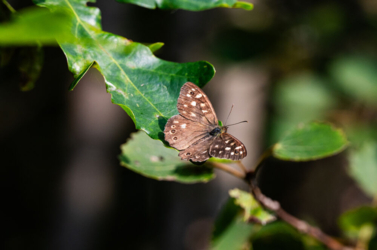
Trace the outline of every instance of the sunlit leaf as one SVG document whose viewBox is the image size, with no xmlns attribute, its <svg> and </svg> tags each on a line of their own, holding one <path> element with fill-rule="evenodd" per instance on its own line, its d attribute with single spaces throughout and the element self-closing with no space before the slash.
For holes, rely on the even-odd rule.
<svg viewBox="0 0 377 250">
<path fill-rule="evenodd" d="M 163 129 L 169 117 L 178 114 L 176 106 L 181 86 L 188 81 L 193 82 L 202 88 L 213 76 L 215 71 L 212 65 L 207 62 L 181 63 L 175 63 L 161 60 L 154 56 L 148 47 L 139 43 L 132 42 L 124 38 L 101 30 L 100 15 L 98 8 L 86 6 L 86 0 L 68 0 L 64 1 L 56 0 L 39 0 L 37 5 L 48 7 L 52 12 L 64 8 L 74 17 L 71 21 L 71 31 L 76 37 L 75 43 L 64 43 L 60 44 L 67 58 L 70 71 L 74 73 L 75 79 L 80 79 L 92 64 L 101 72 L 105 79 L 107 90 L 111 95 L 112 102 L 122 107 L 134 121 L 136 128 L 144 130 L 148 135 L 155 139 L 164 140 Z M 72 86 L 76 86 L 78 80 Z"/>
<path fill-rule="evenodd" d="M 244 221 L 251 221 L 252 219 L 264 225 L 276 219 L 277 218 L 263 208 L 255 199 L 250 193 L 237 189 L 233 189 L 229 191 L 229 195 L 235 199 L 235 204 L 243 208 L 244 212 Z"/>
<path fill-rule="evenodd" d="M 332 125 L 323 123 L 314 123 L 302 124 L 289 132 L 277 143 L 273 147 L 273 156 L 284 160 L 299 161 L 305 161 L 319 159 L 333 155 L 340 152 L 346 148 L 348 144 L 348 142 L 342 130 L 333 127 Z"/>
<path fill-rule="evenodd" d="M 358 148 L 353 150 L 349 155 L 349 172 L 352 177 L 356 180 L 358 184 L 366 193 L 372 197 L 377 197 L 377 142 L 365 142 L 362 146 Z"/>
<path fill-rule="evenodd" d="M 119 2 L 130 3 L 138 5 L 143 7 L 152 9 L 156 8 L 165 9 L 181 9 L 195 11 L 199 11 L 218 7 L 231 8 L 241 8 L 247 10 L 252 10 L 253 6 L 251 3 L 234 0 L 218 0 L 216 1 L 204 0 L 149 0 L 118 0 Z"/>
<path fill-rule="evenodd" d="M 121 165 L 144 176 L 155 179 L 160 180 L 176 181 L 186 183 L 207 182 L 215 177 L 213 169 L 205 166 L 198 166 L 186 161 L 182 161 L 178 155 L 177 151 L 165 147 L 160 141 L 149 138 L 143 131 L 139 131 L 139 132 L 132 134 L 132 138 L 126 143 L 121 146 L 122 153 L 119 157 L 121 162 Z"/>
</svg>

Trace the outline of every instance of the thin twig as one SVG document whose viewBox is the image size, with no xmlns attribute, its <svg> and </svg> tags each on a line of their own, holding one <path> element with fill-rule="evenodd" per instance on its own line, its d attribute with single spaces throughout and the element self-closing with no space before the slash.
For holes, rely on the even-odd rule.
<svg viewBox="0 0 377 250">
<path fill-rule="evenodd" d="M 248 171 L 241 161 L 238 161 L 236 162 L 237 164 L 245 174 L 248 172 Z"/>
<path fill-rule="evenodd" d="M 323 232 L 318 228 L 314 227 L 310 225 L 306 222 L 297 218 L 290 214 L 285 211 L 281 206 L 279 202 L 275 201 L 264 195 L 258 187 L 254 183 L 254 178 L 249 178 L 248 182 L 256 200 L 264 207 L 269 210 L 273 211 L 280 219 L 286 222 L 295 228 L 299 231 L 303 233 L 311 236 L 326 245 L 329 249 L 334 250 L 352 250 L 356 248 L 354 248 L 345 246 L 333 238 L 329 236 Z"/>
<path fill-rule="evenodd" d="M 257 171 L 260 167 L 262 162 L 264 162 L 264 160 L 271 156 L 273 151 L 273 146 L 264 151 L 262 155 L 259 158 L 257 162 L 253 167 L 251 171 L 253 172 L 257 172 Z"/>
<path fill-rule="evenodd" d="M 245 179 L 246 174 L 238 171 L 228 165 L 217 162 L 210 162 L 206 163 L 213 167 L 216 168 L 220 169 L 229 173 L 241 179 Z"/>
</svg>

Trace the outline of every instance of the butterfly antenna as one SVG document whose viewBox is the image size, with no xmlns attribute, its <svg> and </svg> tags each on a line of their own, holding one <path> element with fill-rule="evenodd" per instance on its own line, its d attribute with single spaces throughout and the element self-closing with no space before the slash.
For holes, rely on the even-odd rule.
<svg viewBox="0 0 377 250">
<path fill-rule="evenodd" d="M 249 122 L 247 121 L 242 121 L 234 124 L 228 125 L 227 126 L 227 127 L 235 125 L 246 122 L 247 123 Z"/>
<path fill-rule="evenodd" d="M 226 126 L 228 119 L 232 111 L 234 104 L 232 104 L 230 111 L 226 120 L 225 125 Z"/>
</svg>

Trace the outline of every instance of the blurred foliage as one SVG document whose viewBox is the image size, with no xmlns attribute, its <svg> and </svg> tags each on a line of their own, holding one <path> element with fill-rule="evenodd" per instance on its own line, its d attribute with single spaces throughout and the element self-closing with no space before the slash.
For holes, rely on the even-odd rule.
<svg viewBox="0 0 377 250">
<path fill-rule="evenodd" d="M 42 69 L 43 63 L 43 50 L 39 43 L 35 39 L 28 40 L 30 38 L 29 33 L 32 33 L 30 28 L 31 20 L 27 17 L 29 14 L 34 12 L 34 10 L 28 10 L 32 12 L 26 12 L 26 18 L 25 17 L 25 12 L 18 14 L 10 5 L 7 1 L 3 0 L 0 4 L 0 23 L 3 23 L 5 26 L 0 25 L 0 44 L 5 40 L 11 41 L 11 46 L 6 46 L 0 47 L 0 68 L 4 71 L 12 71 L 8 68 L 16 68 L 20 75 L 19 84 L 21 91 L 27 91 L 33 89 Z M 25 41 L 24 38 L 30 42 L 34 46 L 26 46 L 22 47 L 14 45 L 21 41 Z M 16 17 L 24 21 L 19 22 L 16 24 L 9 23 L 12 17 Z M 23 29 L 28 29 L 29 31 L 25 33 Z M 27 25 L 25 20 L 22 19 L 27 19 Z M 3 27 L 9 27 L 4 29 L 2 29 Z M 11 34 L 15 34 L 14 38 Z M 44 15 L 45 11 L 43 11 Z"/>
<path fill-rule="evenodd" d="M 160 1 L 154 0 L 118 0 L 119 2 L 130 3 L 138 5 L 147 8 L 153 9 L 157 7 L 161 9 L 181 9 L 193 11 L 200 11 L 212 8 L 220 7 L 229 8 L 241 8 L 247 10 L 252 10 L 253 6 L 251 3 L 234 0 L 220 0 L 216 1 L 204 0 L 193 0 L 189 1 L 185 0 L 158 0 Z"/>
<path fill-rule="evenodd" d="M 370 142 L 365 142 L 363 146 L 353 150 L 349 155 L 350 175 L 355 178 L 361 188 L 369 195 L 373 198 L 377 198 L 377 141 Z"/>
</svg>

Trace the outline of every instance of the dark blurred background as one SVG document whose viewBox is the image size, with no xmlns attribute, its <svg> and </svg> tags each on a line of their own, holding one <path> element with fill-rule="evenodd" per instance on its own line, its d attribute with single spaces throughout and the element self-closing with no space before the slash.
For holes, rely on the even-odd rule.
<svg viewBox="0 0 377 250">
<path fill-rule="evenodd" d="M 132 121 L 120 107 L 112 104 L 101 75 L 92 68 L 72 93 L 67 90 L 73 78 L 67 67 L 63 52 L 57 47 L 45 47 L 43 70 L 34 90 L 25 93 L 19 90 L 19 74 L 11 64 L 0 69 L 0 178 L 2 203 L 0 213 L 2 232 L 1 249 L 64 249 L 76 250 L 93 249 L 198 250 L 207 249 L 214 219 L 227 198 L 229 188 L 246 188 L 242 182 L 231 176 L 217 171 L 217 179 L 207 184 L 185 185 L 148 179 L 120 166 L 117 157 L 121 146 L 135 130 Z M 103 29 L 135 41 L 145 43 L 164 42 L 165 46 L 157 52 L 157 56 L 166 60 L 180 62 L 207 60 L 215 66 L 217 72 L 214 78 L 204 89 L 211 99 L 220 120 L 225 120 L 231 105 L 236 104 L 229 122 L 250 121 L 229 130 L 246 144 L 249 154 L 244 163 L 250 169 L 260 154 L 286 131 L 299 123 L 314 120 L 330 121 L 345 129 L 354 145 L 366 139 L 377 139 L 377 74 L 376 70 L 377 50 L 377 2 L 373 0 L 340 0 L 326 1 L 316 0 L 252 1 L 256 7 L 250 12 L 238 9 L 214 9 L 201 12 L 149 10 L 129 4 L 99 0 L 93 5 L 101 9 Z M 345 210 L 370 201 L 347 174 L 347 160 L 344 153 L 320 161 L 304 163 L 291 163 L 269 158 L 259 178 L 263 192 L 280 201 L 287 210 L 297 216 L 321 227 L 327 233 L 338 236 L 337 216 Z M 30 1 L 11 0 L 10 4 L 17 10 L 33 5 Z"/>
</svg>

